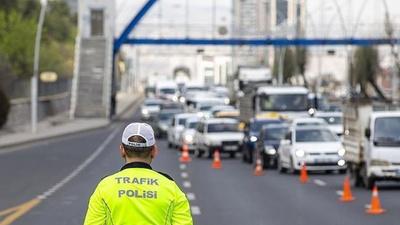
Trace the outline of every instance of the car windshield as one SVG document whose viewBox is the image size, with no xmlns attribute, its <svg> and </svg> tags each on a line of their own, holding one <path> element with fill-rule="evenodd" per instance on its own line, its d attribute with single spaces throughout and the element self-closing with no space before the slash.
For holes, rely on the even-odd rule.
<svg viewBox="0 0 400 225">
<path fill-rule="evenodd" d="M 162 88 L 161 90 L 160 88 L 160 93 L 163 94 L 175 94 L 176 92 L 177 91 L 173 88 Z"/>
<path fill-rule="evenodd" d="M 177 113 L 160 113 L 158 117 L 160 121 L 161 120 L 169 120 L 172 116 L 176 114 Z"/>
<path fill-rule="evenodd" d="M 324 125 L 324 123 L 320 122 L 311 121 L 307 122 L 298 122 L 297 121 L 296 126 L 313 126 Z"/>
<path fill-rule="evenodd" d="M 306 95 L 304 94 L 277 94 L 275 95 L 270 95 L 261 97 L 260 102 L 260 106 L 263 111 L 307 111 L 308 109 L 308 100 Z"/>
<path fill-rule="evenodd" d="M 320 118 L 324 119 L 329 125 L 341 125 L 342 123 L 342 117 L 338 116 L 321 116 Z"/>
<path fill-rule="evenodd" d="M 385 146 L 400 145 L 400 117 L 386 117 L 384 118 L 380 118 L 376 119 L 375 124 L 374 141 L 376 145 Z"/>
<path fill-rule="evenodd" d="M 252 122 L 251 127 L 251 131 L 254 132 L 258 132 L 263 125 L 272 124 L 279 124 L 283 122 L 280 120 L 256 120 Z"/>
<path fill-rule="evenodd" d="M 193 129 L 197 126 L 198 122 L 191 122 L 187 124 L 187 128 L 189 129 Z"/>
<path fill-rule="evenodd" d="M 147 106 L 158 106 L 162 105 L 162 102 L 145 102 L 144 105 Z"/>
<path fill-rule="evenodd" d="M 208 106 L 201 106 L 199 110 L 202 111 L 206 111 L 210 110 L 212 106 L 210 105 Z"/>
<path fill-rule="evenodd" d="M 333 104 L 328 106 L 328 110 L 326 111 L 337 112 L 341 112 L 342 108 L 343 107 L 339 104 Z"/>
<path fill-rule="evenodd" d="M 225 132 L 237 132 L 238 130 L 237 124 L 233 123 L 219 123 L 217 124 L 209 124 L 208 127 L 208 133 Z"/>
<path fill-rule="evenodd" d="M 187 119 L 188 118 L 180 118 L 178 122 L 179 125 L 184 125 Z"/>
<path fill-rule="evenodd" d="M 264 136 L 264 140 L 269 141 L 281 140 L 284 136 L 287 130 L 287 128 L 285 127 L 281 127 L 279 128 L 267 128 L 265 133 Z"/>
<path fill-rule="evenodd" d="M 179 103 L 166 103 L 168 104 L 164 104 L 160 107 L 163 109 L 181 109 L 184 107 Z"/>
<path fill-rule="evenodd" d="M 333 133 L 328 130 L 316 129 L 308 129 L 306 130 L 296 130 L 296 142 L 334 142 L 338 141 L 338 140 Z"/>
</svg>

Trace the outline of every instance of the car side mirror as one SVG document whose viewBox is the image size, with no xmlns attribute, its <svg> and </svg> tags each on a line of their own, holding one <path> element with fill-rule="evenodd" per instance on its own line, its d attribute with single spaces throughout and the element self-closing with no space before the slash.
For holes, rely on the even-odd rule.
<svg viewBox="0 0 400 225">
<path fill-rule="evenodd" d="M 365 136 L 369 139 L 370 139 L 371 133 L 371 132 L 370 128 L 366 128 L 365 131 Z"/>
</svg>

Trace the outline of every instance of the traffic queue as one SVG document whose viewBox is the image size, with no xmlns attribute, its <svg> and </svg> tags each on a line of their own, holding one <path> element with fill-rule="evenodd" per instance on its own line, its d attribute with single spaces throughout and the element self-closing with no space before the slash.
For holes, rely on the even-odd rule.
<svg viewBox="0 0 400 225">
<path fill-rule="evenodd" d="M 329 102 L 325 103 L 324 107 L 314 108 L 309 108 L 309 93 L 303 87 L 288 87 L 264 86 L 259 88 L 244 104 L 245 96 L 234 104 L 229 104 L 228 89 L 222 86 L 209 87 L 191 84 L 179 91 L 168 91 L 168 97 L 155 94 L 146 98 L 141 107 L 141 116 L 142 120 L 150 121 L 158 138 L 165 138 L 169 148 L 193 153 L 196 158 L 213 158 L 214 154 L 225 154 L 232 158 L 240 156 L 242 162 L 264 169 L 276 169 L 281 173 L 289 173 L 300 174 L 305 164 L 308 172 L 314 171 L 343 174 L 347 171 L 354 173 L 356 164 L 355 159 L 350 160 L 350 169 L 348 163 L 349 157 L 346 146 L 351 145 L 349 138 L 353 133 L 352 127 L 343 127 L 344 121 L 341 105 L 336 102 L 330 104 L 334 106 L 330 112 Z M 391 171 L 396 169 L 398 165 L 373 159 L 369 162 L 370 168 L 364 168 L 364 174 L 355 174 L 355 185 L 371 188 L 376 181 L 385 180 L 400 180 L 398 175 L 386 176 L 384 168 L 377 168 L 373 166 L 388 166 Z M 400 127 L 400 115 L 392 113 L 392 130 Z M 389 140 L 383 139 L 376 144 L 388 147 L 397 146 L 395 143 L 388 144 Z M 365 135 L 365 140 L 371 140 L 372 128 L 368 128 L 369 133 Z"/>
</svg>

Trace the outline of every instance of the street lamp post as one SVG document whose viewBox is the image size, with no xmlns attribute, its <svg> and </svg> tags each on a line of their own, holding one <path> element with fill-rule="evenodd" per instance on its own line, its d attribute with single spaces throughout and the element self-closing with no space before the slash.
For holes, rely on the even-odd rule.
<svg viewBox="0 0 400 225">
<path fill-rule="evenodd" d="M 42 5 L 40 14 L 36 36 L 35 46 L 34 59 L 33 75 L 31 79 L 31 132 L 36 134 L 37 130 L 37 111 L 38 103 L 37 105 L 38 97 L 38 73 L 39 61 L 40 43 L 42 30 L 44 19 L 45 14 L 47 6 L 47 0 L 41 0 L 41 5 Z"/>
</svg>

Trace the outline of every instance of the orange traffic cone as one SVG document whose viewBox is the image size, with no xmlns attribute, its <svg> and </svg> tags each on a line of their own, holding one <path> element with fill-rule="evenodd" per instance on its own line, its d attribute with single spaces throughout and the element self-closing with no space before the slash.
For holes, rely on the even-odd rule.
<svg viewBox="0 0 400 225">
<path fill-rule="evenodd" d="M 378 193 L 378 189 L 376 185 L 375 185 L 373 189 L 371 204 L 371 208 L 367 210 L 366 209 L 366 213 L 371 214 L 382 214 L 386 211 L 385 210 L 381 208 Z"/>
<path fill-rule="evenodd" d="M 222 167 L 221 161 L 220 160 L 219 151 L 217 150 L 215 150 L 214 155 L 214 161 L 212 167 L 214 169 L 221 169 Z"/>
<path fill-rule="evenodd" d="M 188 149 L 187 144 L 188 143 L 184 142 L 183 141 L 182 154 L 180 158 L 180 162 L 191 162 L 191 158 L 190 158 Z"/>
<path fill-rule="evenodd" d="M 343 191 L 343 195 L 340 199 L 340 201 L 344 202 L 353 201 L 356 199 L 353 197 L 351 192 L 349 179 L 347 176 L 344 181 Z"/>
<path fill-rule="evenodd" d="M 306 165 L 303 161 L 300 174 L 300 179 L 298 180 L 302 183 L 307 183 L 309 182 L 308 175 L 306 167 Z"/>
<path fill-rule="evenodd" d="M 264 173 L 263 171 L 261 159 L 258 157 L 256 161 L 256 165 L 255 170 L 253 174 L 257 176 L 265 174 Z"/>
</svg>

